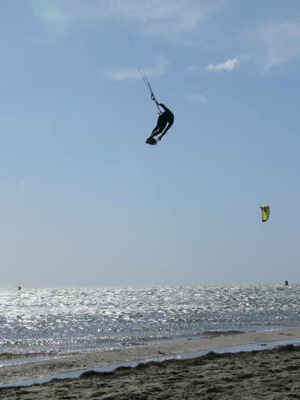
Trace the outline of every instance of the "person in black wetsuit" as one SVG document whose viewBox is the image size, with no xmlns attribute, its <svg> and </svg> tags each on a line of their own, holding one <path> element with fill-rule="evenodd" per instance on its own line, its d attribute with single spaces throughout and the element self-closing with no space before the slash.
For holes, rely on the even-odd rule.
<svg viewBox="0 0 300 400">
<path fill-rule="evenodd" d="M 158 138 L 159 142 L 162 138 L 167 132 L 173 124 L 174 122 L 174 115 L 163 103 L 157 104 L 165 110 L 159 115 L 156 127 L 153 130 L 150 136 L 146 141 L 147 143 L 152 144 L 156 144 L 156 139 L 155 141 L 154 137 L 160 134 Z"/>
</svg>

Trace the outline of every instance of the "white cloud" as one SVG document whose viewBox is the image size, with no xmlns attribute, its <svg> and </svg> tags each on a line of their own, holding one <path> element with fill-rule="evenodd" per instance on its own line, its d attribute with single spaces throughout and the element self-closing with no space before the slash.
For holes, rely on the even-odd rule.
<svg viewBox="0 0 300 400">
<path fill-rule="evenodd" d="M 238 59 L 236 58 L 231 58 L 222 63 L 216 64 L 210 64 L 205 68 L 209 71 L 231 71 L 235 68 L 238 63 Z"/>
<path fill-rule="evenodd" d="M 104 80 L 113 81 L 117 81 L 134 80 L 139 79 L 140 75 L 139 71 L 135 68 L 112 68 L 110 69 L 105 71 L 104 74 Z"/>
<path fill-rule="evenodd" d="M 229 4 L 230 0 L 182 0 L 146 0 L 120 0 L 111 1 L 104 0 L 30 0 L 31 7 L 34 14 L 41 22 L 48 33 L 59 35 L 64 34 L 72 25 L 81 24 L 88 24 L 92 21 L 108 21 L 110 28 L 115 22 L 122 26 L 122 21 L 133 29 L 137 29 L 141 32 L 148 34 L 160 36 L 164 38 L 178 37 L 185 33 L 192 32 L 211 19 L 221 9 Z"/>
<path fill-rule="evenodd" d="M 26 190 L 26 182 L 22 181 L 18 183 L 12 183 L 14 182 L 3 184 L 0 187 L 0 189 L 4 191 L 8 191 L 16 189 L 23 190 L 21 191 Z"/>
<path fill-rule="evenodd" d="M 252 59 L 264 72 L 291 62 L 300 59 L 300 23 L 292 21 L 274 21 L 263 25 L 261 25 L 254 30 L 255 33 L 251 32 L 248 37 L 249 44 L 252 49 L 249 53 Z"/>
<path fill-rule="evenodd" d="M 197 72 L 206 70 L 211 71 L 226 71 L 230 72 L 231 71 L 236 67 L 239 62 L 240 64 L 240 58 L 231 58 L 222 63 L 214 64 L 210 64 L 206 67 L 194 65 L 190 65 L 185 67 L 185 70 L 189 72 Z M 242 58 L 245 59 L 244 55 Z"/>
<path fill-rule="evenodd" d="M 106 80 L 120 81 L 131 80 L 141 79 L 141 75 L 137 68 L 112 68 L 105 71 L 103 75 L 103 79 Z M 169 65 L 169 61 L 164 57 L 158 57 L 157 60 L 156 65 L 151 68 L 144 68 L 143 71 L 148 78 L 156 77 L 165 74 L 167 66 Z"/>
<path fill-rule="evenodd" d="M 137 0 L 129 0 L 131 1 L 122 2 L 120 9 L 122 14 L 127 21 L 136 23 L 143 32 L 154 35 L 163 35 L 164 38 L 192 31 L 207 20 L 220 1 L 216 1 L 215 5 L 209 5 L 209 1 L 189 0 L 190 1 L 180 0 L 182 1 L 166 0 L 163 1 L 159 0 L 143 1 Z"/>
<path fill-rule="evenodd" d="M 23 181 L 18 184 L 20 185 L 18 185 L 20 190 L 26 190 L 27 187 L 26 182 Z"/>
<path fill-rule="evenodd" d="M 35 16 L 39 19 L 47 33 L 55 35 L 60 35 L 64 34 L 67 30 L 69 22 L 68 16 L 64 13 L 61 0 L 30 0 L 31 7 L 33 12 Z"/>
<path fill-rule="evenodd" d="M 14 185 L 13 183 L 9 183 L 1 185 L 1 190 L 4 190 L 5 191 L 13 189 Z"/>
<path fill-rule="evenodd" d="M 193 103 L 204 104 L 208 102 L 206 97 L 204 95 L 200 94 L 191 94 L 186 96 L 186 100 L 191 103 Z"/>
</svg>

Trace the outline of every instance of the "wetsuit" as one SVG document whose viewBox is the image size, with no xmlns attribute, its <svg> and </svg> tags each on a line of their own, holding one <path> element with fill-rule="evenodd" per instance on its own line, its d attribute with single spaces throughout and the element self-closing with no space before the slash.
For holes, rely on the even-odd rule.
<svg viewBox="0 0 300 400">
<path fill-rule="evenodd" d="M 150 138 L 152 138 L 160 134 L 162 135 L 157 139 L 159 140 L 163 139 L 162 138 L 167 132 L 174 122 L 174 115 L 171 111 L 171 110 L 167 108 L 164 104 L 160 103 L 159 106 L 163 108 L 165 110 L 159 115 L 156 127 L 153 130 L 151 134 Z"/>
</svg>

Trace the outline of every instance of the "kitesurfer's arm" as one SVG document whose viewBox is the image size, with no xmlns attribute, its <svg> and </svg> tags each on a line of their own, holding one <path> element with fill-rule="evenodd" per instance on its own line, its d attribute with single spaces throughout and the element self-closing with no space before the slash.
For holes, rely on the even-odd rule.
<svg viewBox="0 0 300 400">
<path fill-rule="evenodd" d="M 168 110 L 168 108 L 162 103 L 157 104 L 164 109 L 164 111 Z"/>
</svg>

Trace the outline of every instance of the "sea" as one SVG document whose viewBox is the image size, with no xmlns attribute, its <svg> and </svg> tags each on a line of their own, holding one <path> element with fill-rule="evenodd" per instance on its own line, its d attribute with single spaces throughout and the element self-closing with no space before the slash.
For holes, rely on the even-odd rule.
<svg viewBox="0 0 300 400">
<path fill-rule="evenodd" d="M 156 343 L 169 342 L 198 337 L 207 337 L 224 333 L 255 331 L 266 331 L 300 326 L 300 285 L 245 285 L 241 286 L 202 286 L 180 287 L 130 287 L 100 288 L 80 288 L 0 289 L 0 355 L 59 355 L 96 350 L 105 350 Z"/>
</svg>

